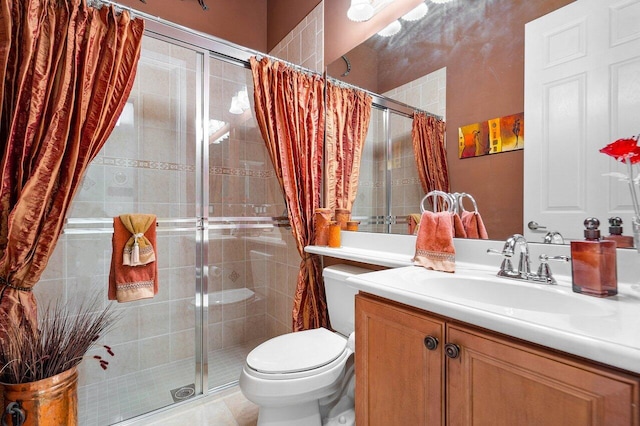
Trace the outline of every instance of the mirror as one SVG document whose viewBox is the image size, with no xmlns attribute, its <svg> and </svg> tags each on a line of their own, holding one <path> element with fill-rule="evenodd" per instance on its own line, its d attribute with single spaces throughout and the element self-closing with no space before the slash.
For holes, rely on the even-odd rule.
<svg viewBox="0 0 640 426">
<path fill-rule="evenodd" d="M 522 150 L 480 157 L 458 159 L 458 128 L 465 125 L 524 111 L 524 26 L 529 22 L 573 2 L 573 0 L 508 1 L 500 0 L 454 0 L 445 4 L 436 4 L 426 0 L 430 10 L 424 18 L 414 23 L 402 23 L 403 28 L 398 35 L 382 40 L 375 32 L 420 2 L 400 0 L 395 3 L 405 3 L 405 9 L 382 19 L 382 12 L 370 21 L 363 23 L 349 22 L 345 15 L 351 0 L 325 0 L 325 59 L 328 75 L 381 94 L 440 69 L 446 68 L 446 133 L 447 155 L 452 191 L 471 193 L 476 200 L 491 239 L 503 240 L 513 233 L 524 233 L 523 213 L 524 155 Z M 342 55 L 349 59 L 351 70 L 347 76 L 342 76 L 348 67 Z M 630 224 L 625 226 L 625 234 L 630 234 Z M 540 233 L 540 243 L 545 233 Z"/>
</svg>

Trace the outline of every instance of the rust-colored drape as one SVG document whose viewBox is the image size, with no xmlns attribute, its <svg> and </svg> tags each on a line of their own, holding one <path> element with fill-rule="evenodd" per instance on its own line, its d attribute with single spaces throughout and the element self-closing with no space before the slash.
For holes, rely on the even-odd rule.
<svg viewBox="0 0 640 426">
<path fill-rule="evenodd" d="M 89 8 L 83 0 L 1 0 L 0 6 L 0 150 L 0 322 L 14 320 L 36 328 L 37 312 L 35 298 L 30 290 L 38 281 L 59 238 L 70 203 L 81 181 L 85 169 L 107 140 L 125 104 L 134 80 L 144 27 L 143 20 L 132 20 L 126 11 L 118 15 L 112 7 Z"/>
<path fill-rule="evenodd" d="M 253 75 L 256 118 L 288 206 L 288 214 L 298 251 L 302 259 L 298 276 L 293 312 L 293 331 L 328 326 L 328 316 L 319 258 L 304 252 L 304 247 L 314 242 L 313 212 L 320 205 L 324 126 L 323 80 L 320 76 L 301 73 L 281 63 L 264 58 L 260 60 L 251 57 L 250 62 Z"/>
<path fill-rule="evenodd" d="M 446 159 L 445 140 L 445 122 L 435 117 L 426 115 L 425 113 L 415 113 L 412 125 L 412 140 L 415 159 L 422 188 L 426 194 L 433 190 L 439 190 L 445 192 L 450 192 L 450 184 L 448 174 L 448 168 Z"/>
<path fill-rule="evenodd" d="M 325 207 L 332 209 L 337 208 L 351 210 L 356 197 L 360 170 L 360 160 L 370 121 L 372 98 L 367 94 L 359 90 L 343 87 L 327 82 L 326 93 L 327 110 L 325 149 L 326 154 L 325 195 Z"/>
</svg>

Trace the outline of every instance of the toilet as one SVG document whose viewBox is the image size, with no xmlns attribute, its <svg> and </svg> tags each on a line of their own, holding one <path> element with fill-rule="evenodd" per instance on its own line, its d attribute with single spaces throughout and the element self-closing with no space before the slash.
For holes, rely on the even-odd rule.
<svg viewBox="0 0 640 426">
<path fill-rule="evenodd" d="M 249 353 L 239 380 L 240 389 L 246 398 L 259 406 L 258 426 L 286 426 L 355 425 L 354 396 L 355 377 L 354 360 L 354 346 L 355 296 L 358 290 L 355 284 L 346 281 L 348 277 L 372 271 L 350 265 L 335 265 L 323 269 L 326 296 L 330 320 L 335 332 L 320 328 L 281 335 L 264 342 Z"/>
</svg>

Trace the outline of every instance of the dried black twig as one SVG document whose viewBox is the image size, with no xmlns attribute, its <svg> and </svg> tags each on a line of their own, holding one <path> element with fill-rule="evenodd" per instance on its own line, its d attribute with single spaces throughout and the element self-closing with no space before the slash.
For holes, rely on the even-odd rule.
<svg viewBox="0 0 640 426">
<path fill-rule="evenodd" d="M 80 363 L 89 350 L 96 345 L 101 335 L 111 329 L 119 317 L 114 311 L 110 303 L 105 309 L 98 309 L 100 299 L 96 299 L 89 303 L 82 303 L 77 310 L 60 303 L 47 306 L 41 317 L 38 331 L 13 322 L 5 325 L 2 331 L 4 338 L 0 345 L 0 383 L 28 383 L 57 375 Z M 109 362 L 99 359 L 101 368 L 105 369 Z M 104 346 L 108 353 L 113 357 L 113 352 L 110 347 Z"/>
</svg>

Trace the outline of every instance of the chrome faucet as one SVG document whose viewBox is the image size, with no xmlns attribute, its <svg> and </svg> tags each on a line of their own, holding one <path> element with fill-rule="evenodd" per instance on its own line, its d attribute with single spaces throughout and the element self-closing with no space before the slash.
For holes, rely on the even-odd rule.
<svg viewBox="0 0 640 426">
<path fill-rule="evenodd" d="M 495 254 L 503 256 L 504 258 L 497 276 L 507 278 L 529 281 L 546 284 L 556 284 L 556 280 L 553 277 L 547 261 L 554 261 L 567 262 L 571 259 L 567 256 L 548 256 L 544 254 L 539 256 L 540 264 L 537 273 L 531 273 L 529 249 L 528 244 L 524 236 L 520 234 L 514 234 L 506 240 L 502 251 L 491 249 L 486 250 L 488 254 Z M 518 245 L 520 245 L 520 255 L 518 265 L 518 269 L 514 270 L 510 259 L 514 256 Z"/>
<path fill-rule="evenodd" d="M 525 279 L 530 273 L 530 261 L 528 244 L 524 236 L 520 234 L 514 234 L 507 239 L 501 252 L 496 252 L 505 258 L 505 260 L 510 260 L 515 254 L 517 245 L 520 244 L 520 254 L 517 271 L 514 271 L 510 261 L 505 265 L 503 261 L 503 266 L 498 273 L 498 276 L 502 276 L 510 278 Z M 493 249 L 490 253 L 496 253 Z"/>
</svg>

